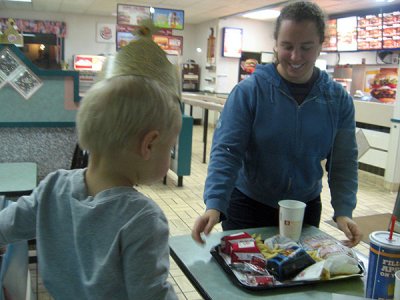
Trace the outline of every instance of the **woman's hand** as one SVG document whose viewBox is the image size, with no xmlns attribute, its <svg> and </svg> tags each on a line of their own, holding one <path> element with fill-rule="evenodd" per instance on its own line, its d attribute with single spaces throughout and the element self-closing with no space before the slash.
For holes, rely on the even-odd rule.
<svg viewBox="0 0 400 300">
<path fill-rule="evenodd" d="M 344 244 L 349 247 L 353 247 L 357 245 L 360 242 L 362 237 L 362 233 L 359 228 L 357 224 L 350 218 L 345 216 L 340 216 L 336 218 L 337 227 L 345 234 L 348 239 L 344 241 Z"/>
<path fill-rule="evenodd" d="M 202 216 L 198 217 L 193 227 L 192 232 L 192 238 L 197 242 L 201 244 L 205 244 L 205 240 L 202 239 L 201 234 L 202 232 L 203 234 L 208 235 L 211 231 L 214 226 L 219 222 L 220 218 L 220 213 L 218 210 L 212 209 L 208 209 Z"/>
</svg>

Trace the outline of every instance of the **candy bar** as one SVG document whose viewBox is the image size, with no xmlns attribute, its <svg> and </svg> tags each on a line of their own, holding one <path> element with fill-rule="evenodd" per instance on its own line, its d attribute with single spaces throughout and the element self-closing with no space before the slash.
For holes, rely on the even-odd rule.
<svg viewBox="0 0 400 300">
<path fill-rule="evenodd" d="M 241 233 L 231 234 L 233 235 L 224 236 L 221 240 L 221 251 L 227 254 L 229 254 L 231 253 L 231 249 L 232 243 L 236 243 L 242 241 L 250 241 L 254 240 L 251 236 L 251 235 L 245 232 L 239 232 Z"/>
<path fill-rule="evenodd" d="M 260 252 L 256 245 L 254 238 L 253 240 L 237 242 L 238 243 L 232 243 L 231 248 L 231 261 L 232 263 L 237 262 L 250 262 L 253 256 L 261 257 L 262 259 L 263 255 Z"/>
</svg>

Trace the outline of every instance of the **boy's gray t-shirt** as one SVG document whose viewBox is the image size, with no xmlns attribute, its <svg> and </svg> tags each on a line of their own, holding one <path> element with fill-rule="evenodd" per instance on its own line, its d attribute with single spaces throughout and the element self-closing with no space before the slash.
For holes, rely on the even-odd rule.
<svg viewBox="0 0 400 300">
<path fill-rule="evenodd" d="M 47 176 L 33 192 L 30 196 L 23 196 L 0 213 L 0 244 L 5 244 L 24 239 L 37 239 L 38 264 L 40 274 L 49 293 L 56 299 L 142 299 L 177 299 L 175 292 L 167 280 L 169 268 L 169 249 L 168 245 L 169 229 L 165 215 L 156 203 L 133 188 L 127 187 L 117 187 L 101 192 L 94 197 L 87 195 L 83 168 L 69 171 L 59 170 Z"/>
</svg>

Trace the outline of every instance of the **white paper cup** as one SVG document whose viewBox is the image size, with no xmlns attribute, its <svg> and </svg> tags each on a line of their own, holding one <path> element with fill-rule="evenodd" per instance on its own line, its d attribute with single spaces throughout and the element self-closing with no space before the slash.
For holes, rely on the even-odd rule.
<svg viewBox="0 0 400 300">
<path fill-rule="evenodd" d="M 394 296 L 394 300 L 400 300 L 400 270 L 399 270 L 395 272 L 395 281 Z"/>
<path fill-rule="evenodd" d="M 289 238 L 297 242 L 300 238 L 301 234 L 304 215 L 306 204 L 300 201 L 294 200 L 282 200 L 278 202 L 279 206 L 279 232 L 281 236 Z"/>
</svg>

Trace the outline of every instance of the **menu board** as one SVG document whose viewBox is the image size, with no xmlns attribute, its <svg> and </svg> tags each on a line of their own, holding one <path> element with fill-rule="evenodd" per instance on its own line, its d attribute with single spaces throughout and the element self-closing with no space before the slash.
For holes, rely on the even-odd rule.
<svg viewBox="0 0 400 300">
<path fill-rule="evenodd" d="M 172 29 L 183 30 L 184 26 L 184 11 L 182 10 L 176 10 L 160 8 L 154 8 L 154 13 L 152 14 L 152 18 L 155 26 L 161 28 Z"/>
<path fill-rule="evenodd" d="M 322 51 L 362 51 L 371 50 L 394 49 L 400 49 L 400 10 L 388 12 L 386 9 L 386 12 L 363 14 L 355 16 L 332 19 L 328 20 L 326 24 L 326 38 L 322 46 Z"/>
<path fill-rule="evenodd" d="M 153 35 L 152 37 L 153 41 L 159 45 L 161 49 L 163 49 L 167 54 L 174 55 L 182 55 L 183 47 L 183 37 L 181 36 L 169 36 L 157 35 Z"/>
<path fill-rule="evenodd" d="M 118 4 L 117 7 L 117 24 L 124 25 L 138 25 L 142 20 L 146 19 L 150 19 L 151 15 L 150 14 L 150 7 L 132 5 L 128 5 Z"/>
<path fill-rule="evenodd" d="M 326 51 L 336 51 L 337 49 L 337 21 L 336 19 L 332 19 L 327 21 L 326 26 L 326 37 L 324 42 L 322 46 L 325 52 Z"/>
<path fill-rule="evenodd" d="M 382 28 L 383 40 L 383 49 L 400 48 L 400 11 L 394 11 L 396 12 L 384 13 L 383 16 L 383 24 Z"/>
<path fill-rule="evenodd" d="M 357 17 L 353 16 L 354 17 L 341 18 L 337 19 L 337 51 L 353 51 L 357 50 Z"/>
<path fill-rule="evenodd" d="M 382 14 L 376 14 L 372 15 L 368 15 L 362 16 L 357 17 L 357 31 L 358 35 L 357 39 L 358 45 L 358 50 L 373 50 L 382 48 Z"/>
<path fill-rule="evenodd" d="M 227 57 L 241 58 L 242 46 L 242 33 L 244 31 L 240 28 L 223 27 L 223 39 L 222 52 L 222 56 Z"/>
</svg>

